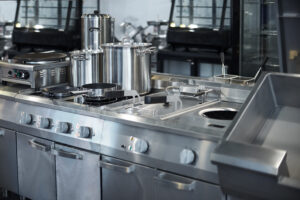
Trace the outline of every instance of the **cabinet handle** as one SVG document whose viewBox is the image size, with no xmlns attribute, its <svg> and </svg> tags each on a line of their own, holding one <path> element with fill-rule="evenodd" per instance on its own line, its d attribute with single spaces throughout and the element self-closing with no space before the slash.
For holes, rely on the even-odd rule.
<svg viewBox="0 0 300 200">
<path fill-rule="evenodd" d="M 0 133 L 0 137 L 3 136 L 5 136 L 5 130 L 2 130 L 1 128 Z"/>
<path fill-rule="evenodd" d="M 83 158 L 84 157 L 80 154 L 75 153 L 71 152 L 69 152 L 61 150 L 54 149 L 53 152 L 52 150 L 53 155 L 62 157 L 72 159 L 78 160 L 82 160 Z"/>
<path fill-rule="evenodd" d="M 169 180 L 164 178 L 164 176 L 167 174 L 163 172 L 158 175 L 154 177 L 154 181 L 155 180 L 165 185 L 177 190 L 184 191 L 193 191 L 195 188 L 196 181 L 192 181 L 189 183 L 184 183 L 176 181 Z"/>
<path fill-rule="evenodd" d="M 39 142 L 35 141 L 35 139 L 32 139 L 28 141 L 28 143 L 32 148 L 45 152 L 47 152 L 51 150 L 51 147 L 48 145 L 43 144 Z"/>
<path fill-rule="evenodd" d="M 127 166 L 123 166 L 107 162 L 101 161 L 100 160 L 99 165 L 100 167 L 113 170 L 129 174 L 135 171 L 135 166 L 133 165 Z"/>
</svg>

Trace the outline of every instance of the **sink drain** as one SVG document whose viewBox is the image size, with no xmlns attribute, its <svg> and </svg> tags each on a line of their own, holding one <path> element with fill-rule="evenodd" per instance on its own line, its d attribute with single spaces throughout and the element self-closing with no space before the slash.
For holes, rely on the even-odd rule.
<svg viewBox="0 0 300 200">
<path fill-rule="evenodd" d="M 210 109 L 205 109 L 200 111 L 199 114 L 200 116 L 211 119 L 222 120 L 233 120 L 236 114 L 237 114 L 237 110 L 232 108 L 208 108 Z"/>
</svg>

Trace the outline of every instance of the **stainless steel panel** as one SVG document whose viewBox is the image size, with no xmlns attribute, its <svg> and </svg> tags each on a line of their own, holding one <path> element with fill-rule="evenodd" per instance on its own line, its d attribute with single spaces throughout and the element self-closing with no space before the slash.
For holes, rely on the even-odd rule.
<svg viewBox="0 0 300 200">
<path fill-rule="evenodd" d="M 218 200 L 225 199 L 225 195 L 222 192 L 220 187 L 216 185 L 210 184 L 192 179 L 187 178 L 163 172 L 161 172 L 156 176 L 154 177 L 155 183 L 155 200 L 196 200 L 200 199 L 211 200 Z"/>
<path fill-rule="evenodd" d="M 17 158 L 17 154 L 16 137 L 16 133 L 13 131 L 1 128 L 0 129 L 0 187 L 15 193 L 18 193 L 18 177 Z"/>
<path fill-rule="evenodd" d="M 152 162 L 147 163 L 148 166 L 183 174 L 187 176 L 196 177 L 212 182 L 217 182 L 217 169 L 210 161 L 210 154 L 214 149 L 216 147 L 217 143 L 205 140 L 195 140 L 161 132 L 156 132 L 139 128 L 137 128 L 112 122 L 105 121 L 104 123 L 103 130 L 100 142 L 102 146 L 108 147 L 112 149 L 116 149 L 127 153 L 132 152 L 133 160 L 135 162 L 139 162 L 143 161 L 143 157 L 156 159 L 160 163 Z M 149 146 L 147 152 L 143 153 L 135 152 L 133 147 L 132 140 L 135 137 L 146 141 Z M 181 152 L 185 149 L 191 149 L 195 154 L 195 160 L 190 164 L 181 164 L 180 159 Z M 165 167 L 162 163 L 169 162 L 172 166 Z M 194 168 L 198 170 L 198 173 L 193 172 Z"/>
<path fill-rule="evenodd" d="M 25 85 L 29 85 L 33 88 L 38 88 L 66 83 L 69 81 L 69 60 L 64 61 L 52 63 L 36 65 L 24 64 L 19 64 L 8 62 L 0 61 L 0 66 L 3 72 L 1 76 L 2 81 L 10 82 Z M 22 78 L 14 77 L 12 74 L 14 70 L 20 70 L 28 74 L 28 78 Z"/>
<path fill-rule="evenodd" d="M 102 168 L 102 182 L 103 196 L 103 200 L 131 199 L 132 200 L 154 200 L 154 183 L 153 178 L 157 172 L 154 169 L 115 159 L 106 156 L 102 156 L 100 165 Z"/>
<path fill-rule="evenodd" d="M 34 200 L 55 200 L 56 198 L 55 160 L 55 157 L 51 153 L 51 148 L 53 147 L 54 143 L 47 140 L 37 138 L 20 133 L 17 133 L 17 146 L 18 164 L 19 186 L 19 194 Z"/>
<path fill-rule="evenodd" d="M 299 199 L 300 191 L 300 172 L 299 168 L 300 162 L 300 136 L 299 132 L 300 126 L 300 98 L 299 94 L 300 86 L 300 76 L 295 74 L 289 74 L 271 73 L 264 76 L 256 86 L 233 123 L 228 129 L 226 140 L 216 148 L 212 158 L 213 162 L 217 163 L 221 186 L 229 194 L 252 199 Z"/>
<path fill-rule="evenodd" d="M 95 154 L 61 145 L 55 144 L 56 164 L 57 195 L 57 200 L 84 200 L 82 199 L 101 200 L 101 179 L 99 165 L 100 155 Z"/>
<path fill-rule="evenodd" d="M 100 14 L 96 12 L 92 14 L 86 14 L 82 15 L 81 20 L 81 32 L 82 36 L 81 43 L 81 48 L 87 50 L 95 50 L 99 49 L 101 45 L 106 43 L 110 43 L 114 41 L 114 18 L 108 15 L 104 14 Z"/>
<path fill-rule="evenodd" d="M 102 45 L 103 51 L 103 82 L 119 84 L 124 90 L 136 90 L 140 94 L 144 94 L 149 93 L 151 89 L 150 72 L 150 56 L 151 52 L 148 47 L 152 44 L 144 43 L 117 43 L 115 44 L 112 43 L 108 44 Z"/>
<path fill-rule="evenodd" d="M 71 56 L 70 77 L 70 85 L 76 87 L 81 87 L 82 85 L 94 83 L 98 83 L 103 81 L 102 77 L 103 71 L 103 54 L 102 50 L 98 50 L 90 51 L 85 50 L 83 51 L 75 51 L 71 52 Z"/>
</svg>

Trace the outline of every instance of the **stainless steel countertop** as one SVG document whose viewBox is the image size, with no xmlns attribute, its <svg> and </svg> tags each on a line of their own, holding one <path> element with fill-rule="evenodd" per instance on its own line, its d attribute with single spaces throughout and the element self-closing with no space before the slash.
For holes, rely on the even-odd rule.
<svg viewBox="0 0 300 200">
<path fill-rule="evenodd" d="M 165 75 L 155 74 L 156 80 L 160 79 L 159 81 L 155 81 L 156 87 L 158 83 L 173 85 L 177 85 L 183 82 L 187 82 L 190 84 L 204 85 L 215 88 L 215 89 L 220 91 L 223 101 L 214 103 L 206 106 L 197 108 L 192 111 L 179 116 L 164 120 L 154 117 L 149 117 L 141 115 L 133 114 L 129 112 L 122 112 L 114 110 L 104 109 L 105 107 L 93 107 L 76 103 L 53 99 L 53 100 L 43 97 L 23 94 L 19 94 L 19 91 L 27 88 L 21 85 L 14 85 L 6 86 L 0 85 L 0 98 L 2 98 L 26 104 L 34 105 L 59 110 L 102 119 L 143 128 L 164 132 L 207 140 L 218 141 L 223 138 L 225 132 L 231 121 L 218 120 L 208 119 L 198 115 L 199 111 L 205 108 L 212 107 L 230 107 L 239 110 L 242 102 L 248 95 L 250 93 L 251 87 L 244 87 L 237 85 L 225 85 L 204 79 L 196 78 Z M 224 128 L 209 127 L 208 124 L 217 124 L 225 126 Z M 167 76 L 168 82 L 160 80 L 166 79 Z M 235 102 L 229 102 L 231 101 L 237 101 Z"/>
</svg>

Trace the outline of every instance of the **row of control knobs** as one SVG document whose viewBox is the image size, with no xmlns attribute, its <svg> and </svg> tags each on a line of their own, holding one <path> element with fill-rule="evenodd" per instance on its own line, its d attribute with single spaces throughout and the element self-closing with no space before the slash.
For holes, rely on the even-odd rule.
<svg viewBox="0 0 300 200">
<path fill-rule="evenodd" d="M 128 150 L 133 151 L 139 153 L 145 153 L 149 150 L 149 145 L 147 141 L 134 137 L 130 137 L 130 144 L 128 148 Z M 190 149 L 183 149 L 180 154 L 180 163 L 183 164 L 191 164 L 195 161 L 196 155 L 194 151 Z M 72 128 L 72 124 L 67 122 L 59 122 L 58 125 L 58 132 L 62 133 L 69 134 L 73 131 Z M 84 126 L 80 126 L 79 129 L 79 134 L 78 136 L 82 138 L 91 138 L 92 134 L 92 129 L 89 127 Z M 47 129 L 51 129 L 53 126 L 53 120 L 49 118 L 41 118 L 39 125 L 39 128 Z M 31 114 L 24 113 L 21 120 L 23 124 L 29 125 L 33 125 L 35 123 L 34 119 L 35 119 L 33 115 Z"/>
<path fill-rule="evenodd" d="M 61 133 L 69 134 L 73 131 L 72 128 L 72 124 L 67 122 L 59 122 L 57 131 Z M 79 129 L 79 137 L 84 138 L 91 138 L 92 134 L 92 128 L 84 126 L 80 126 Z M 53 120 L 49 118 L 44 118 L 42 117 L 39 122 L 39 126 L 37 127 L 44 129 L 51 129 L 53 126 Z M 24 124 L 28 125 L 32 125 L 35 123 L 35 119 L 34 115 L 26 113 L 24 113 L 21 118 L 21 123 Z"/>
<path fill-rule="evenodd" d="M 149 147 L 149 146 L 148 142 L 142 139 L 130 136 L 130 145 L 128 146 L 128 150 L 131 151 L 139 153 L 145 153 L 148 151 Z M 196 159 L 196 155 L 194 151 L 190 149 L 183 149 L 180 153 L 180 163 L 186 165 L 194 163 L 195 159 Z"/>
</svg>

